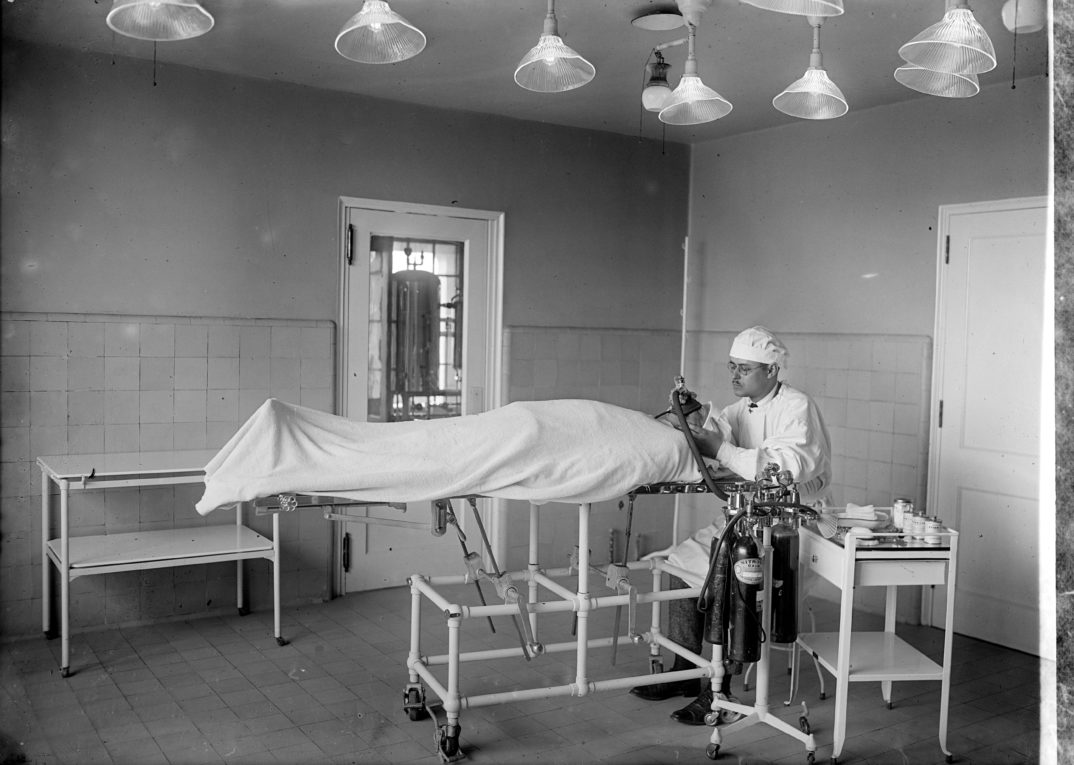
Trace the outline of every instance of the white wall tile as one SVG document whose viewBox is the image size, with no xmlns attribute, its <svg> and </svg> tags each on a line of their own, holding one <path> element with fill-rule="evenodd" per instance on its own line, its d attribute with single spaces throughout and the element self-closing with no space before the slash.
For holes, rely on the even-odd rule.
<svg viewBox="0 0 1074 765">
<path fill-rule="evenodd" d="M 139 451 L 168 451 L 174 449 L 173 430 L 169 419 L 169 424 L 148 423 L 144 422 L 139 426 Z"/>
<path fill-rule="evenodd" d="M 62 455 L 68 453 L 67 426 L 66 424 L 57 426 L 53 425 L 30 426 L 30 448 L 31 454 L 36 456 L 47 455 Z"/>
<path fill-rule="evenodd" d="M 207 411 L 206 404 L 207 394 L 205 390 L 175 390 L 174 395 L 174 423 L 204 423 L 207 418 Z"/>
<path fill-rule="evenodd" d="M 877 402 L 893 402 L 895 399 L 895 373 L 883 371 L 870 372 L 869 395 L 870 400 Z"/>
<path fill-rule="evenodd" d="M 207 394 L 207 420 L 213 422 L 229 422 L 234 423 L 239 420 L 239 398 L 237 389 L 210 389 Z"/>
<path fill-rule="evenodd" d="M 106 356 L 105 361 L 105 389 L 110 391 L 125 390 L 139 390 L 139 359 L 135 357 L 126 357 Z"/>
<path fill-rule="evenodd" d="M 0 393 L 0 412 L 2 416 L 0 420 L 4 427 L 29 426 L 31 422 L 30 411 L 30 393 L 26 391 L 5 391 Z"/>
<path fill-rule="evenodd" d="M 316 358 L 333 359 L 335 350 L 334 341 L 334 326 L 324 327 L 302 327 L 300 331 L 301 358 Z"/>
<path fill-rule="evenodd" d="M 239 375 L 239 357 L 209 357 L 208 362 L 208 389 L 238 389 L 240 380 Z"/>
<path fill-rule="evenodd" d="M 0 361 L 0 390 L 7 391 L 26 391 L 30 389 L 29 356 L 4 356 Z"/>
<path fill-rule="evenodd" d="M 104 391 L 72 391 L 67 394 L 67 404 L 68 408 L 67 419 L 69 425 L 103 425 L 105 420 Z"/>
<path fill-rule="evenodd" d="M 267 389 L 269 385 L 270 359 L 266 356 L 259 357 L 240 357 L 239 364 L 239 388 L 252 388 Z"/>
<path fill-rule="evenodd" d="M 29 360 L 29 385 L 31 391 L 66 391 L 68 383 L 67 362 L 66 354 L 58 357 L 48 356 L 31 356 Z"/>
<path fill-rule="evenodd" d="M 210 359 L 226 357 L 238 358 L 240 350 L 240 327 L 232 325 L 214 323 L 209 326 L 208 339 L 208 355 Z"/>
<path fill-rule="evenodd" d="M 272 326 L 270 340 L 270 356 L 281 358 L 302 358 L 301 347 L 301 331 L 299 327 L 281 326 Z"/>
<path fill-rule="evenodd" d="M 68 350 L 67 322 L 39 321 L 32 321 L 30 325 L 30 355 L 35 356 L 45 356 L 66 358 Z"/>
<path fill-rule="evenodd" d="M 175 358 L 175 325 L 170 323 L 140 323 L 139 328 L 139 356 L 144 357 L 162 357 Z"/>
<path fill-rule="evenodd" d="M 203 392 L 208 388 L 208 359 L 204 357 L 176 357 L 175 362 L 174 390 L 199 390 Z"/>
<path fill-rule="evenodd" d="M 852 399 L 863 400 L 870 400 L 870 389 L 871 373 L 867 371 L 857 370 L 851 370 L 847 372 L 847 397 Z"/>
<path fill-rule="evenodd" d="M 118 452 L 139 452 L 139 426 L 135 424 L 105 424 L 105 453 Z"/>
<path fill-rule="evenodd" d="M 97 357 L 105 355 L 105 324 L 100 322 L 67 322 L 68 344 L 67 355 L 72 358 L 83 357 Z"/>
<path fill-rule="evenodd" d="M 122 424 L 135 424 L 139 422 L 140 408 L 140 391 L 105 391 L 105 425 Z"/>
<path fill-rule="evenodd" d="M 240 327 L 239 352 L 239 357 L 243 359 L 267 359 L 270 354 L 270 345 L 271 327 L 262 325 L 253 325 Z"/>
<path fill-rule="evenodd" d="M 16 427 L 0 427 L 0 462 L 14 462 L 22 460 L 29 460 L 33 457 L 30 450 L 29 427 L 24 426 Z"/>
<path fill-rule="evenodd" d="M 93 425 L 72 425 L 68 427 L 68 453 L 73 454 L 98 454 L 104 452 L 104 425 L 97 424 Z"/>
<path fill-rule="evenodd" d="M 72 357 L 67 360 L 67 373 L 68 377 L 67 390 L 71 391 L 80 390 L 104 390 L 104 357 L 99 355 L 94 357 Z"/>
<path fill-rule="evenodd" d="M 208 357 L 208 326 L 203 324 L 177 324 L 175 328 L 175 358 L 182 358 L 189 357 L 203 359 Z"/>
<path fill-rule="evenodd" d="M 143 391 L 170 391 L 174 389 L 174 374 L 175 360 L 171 356 L 162 358 L 142 357 L 139 361 L 139 389 Z"/>
<path fill-rule="evenodd" d="M 168 390 L 141 391 L 139 403 L 139 421 L 142 425 L 149 424 L 172 423 L 174 414 L 174 391 Z"/>
<path fill-rule="evenodd" d="M 30 393 L 30 427 L 49 426 L 67 426 L 67 393 L 63 391 L 35 391 Z"/>
<path fill-rule="evenodd" d="M 30 330 L 28 321 L 3 319 L 0 323 L 0 356 L 30 356 Z"/>
<path fill-rule="evenodd" d="M 137 357 L 139 353 L 139 324 L 133 323 L 110 322 L 105 324 L 105 355 L 111 357 L 121 356 L 126 357 Z"/>
</svg>

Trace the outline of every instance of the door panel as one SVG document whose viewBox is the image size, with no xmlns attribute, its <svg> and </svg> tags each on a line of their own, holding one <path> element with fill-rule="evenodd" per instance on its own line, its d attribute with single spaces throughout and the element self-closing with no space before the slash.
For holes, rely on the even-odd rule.
<svg viewBox="0 0 1074 765">
<path fill-rule="evenodd" d="M 376 323 L 384 321 L 384 308 L 370 299 L 370 262 L 384 255 L 372 244 L 384 238 L 461 243 L 463 252 L 461 414 L 474 414 L 499 405 L 500 291 L 500 214 L 402 205 L 394 209 L 362 206 L 361 200 L 350 200 L 343 210 L 344 236 L 349 238 L 349 263 L 345 260 L 341 280 L 340 413 L 355 420 L 369 420 L 369 401 L 383 395 L 384 376 L 381 369 L 370 372 L 371 360 L 385 357 L 370 350 L 383 334 Z M 425 530 L 361 523 L 348 523 L 340 530 L 350 535 L 350 570 L 343 577 L 344 592 L 402 585 L 411 574 L 441 575 L 465 573 L 461 550 L 453 529 L 438 539 Z M 390 518 L 428 525 L 432 515 L 431 502 L 410 503 L 405 512 L 384 508 L 349 511 L 355 515 Z M 466 537 L 478 538 L 471 514 L 464 502 L 452 503 Z"/>
<path fill-rule="evenodd" d="M 949 253 L 939 267 L 933 421 L 931 436 L 928 507 L 960 533 L 955 616 L 955 631 L 1031 653 L 1039 653 L 1040 492 L 1040 426 L 1046 246 L 1046 202 L 1037 199 L 942 208 L 940 234 L 950 236 Z M 943 624 L 943 592 L 932 603 L 931 623 Z"/>
</svg>

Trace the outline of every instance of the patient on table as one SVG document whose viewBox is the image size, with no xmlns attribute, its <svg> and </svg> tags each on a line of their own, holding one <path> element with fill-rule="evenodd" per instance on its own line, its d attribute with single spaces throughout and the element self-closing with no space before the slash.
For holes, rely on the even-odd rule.
<svg viewBox="0 0 1074 765">
<path fill-rule="evenodd" d="M 410 502 L 477 495 L 537 502 L 589 503 L 619 498 L 641 485 L 666 482 L 697 482 L 702 477 L 682 434 L 643 413 L 605 403 L 577 399 L 515 402 L 487 412 L 451 418 L 380 423 L 362 422 L 268 398 L 206 466 L 206 490 L 195 508 L 203 515 L 221 507 L 283 493 L 325 495 L 370 502 Z"/>
</svg>

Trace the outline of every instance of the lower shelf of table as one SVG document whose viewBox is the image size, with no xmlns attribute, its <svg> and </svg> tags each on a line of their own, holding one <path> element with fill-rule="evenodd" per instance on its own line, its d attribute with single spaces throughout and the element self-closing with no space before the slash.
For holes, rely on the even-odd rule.
<svg viewBox="0 0 1074 765">
<path fill-rule="evenodd" d="M 98 573 L 216 562 L 234 561 L 252 558 L 274 558 L 273 541 L 244 525 L 228 524 L 209 526 L 146 531 L 68 538 L 71 577 Z M 58 538 L 49 541 L 47 545 L 49 557 L 57 567 L 62 567 L 62 540 Z"/>
<path fill-rule="evenodd" d="M 852 632 L 848 679 L 852 682 L 877 681 L 943 680 L 944 668 L 926 656 L 894 633 L 879 631 Z M 834 676 L 838 676 L 839 643 L 840 633 L 836 632 L 799 633 L 798 642 L 802 649 L 811 654 Z"/>
</svg>

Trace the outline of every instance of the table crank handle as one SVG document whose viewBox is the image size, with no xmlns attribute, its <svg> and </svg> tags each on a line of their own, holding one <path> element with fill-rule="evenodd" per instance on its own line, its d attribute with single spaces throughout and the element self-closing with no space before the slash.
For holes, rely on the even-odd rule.
<svg viewBox="0 0 1074 765">
<path fill-rule="evenodd" d="M 522 628 L 525 632 L 526 645 L 534 655 L 541 655 L 544 651 L 543 645 L 536 640 L 532 633 L 529 617 L 528 610 L 525 599 L 519 597 L 516 602 L 522 624 Z"/>
<path fill-rule="evenodd" d="M 443 502 L 446 506 L 445 525 L 451 525 L 455 527 L 464 556 L 464 560 L 469 560 L 470 556 L 465 539 L 465 535 L 458 523 L 449 499 Z M 474 582 L 480 601 L 484 607 L 487 603 L 480 585 L 480 581 L 475 577 Z M 496 633 L 496 628 L 491 616 L 488 616 L 487 619 L 492 633 Z M 438 502 L 437 505 L 442 504 Z"/>
</svg>

